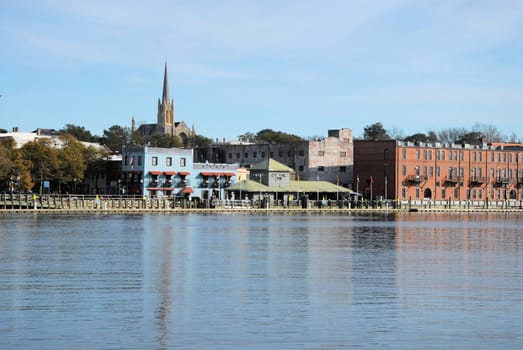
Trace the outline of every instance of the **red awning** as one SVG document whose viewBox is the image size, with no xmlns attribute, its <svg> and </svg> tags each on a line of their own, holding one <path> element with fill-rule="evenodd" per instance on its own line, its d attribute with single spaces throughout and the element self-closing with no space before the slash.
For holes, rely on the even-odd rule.
<svg viewBox="0 0 523 350">
<path fill-rule="evenodd" d="M 224 173 L 223 175 L 227 177 L 232 177 L 237 175 L 234 173 Z"/>
<path fill-rule="evenodd" d="M 209 177 L 210 176 L 219 176 L 220 174 L 221 173 L 211 172 L 201 172 L 199 173 L 203 176 Z"/>
<path fill-rule="evenodd" d="M 177 173 L 179 174 L 177 175 L 183 176 L 190 175 L 190 172 L 182 171 L 181 171 Z"/>
<path fill-rule="evenodd" d="M 152 175 L 160 175 L 163 173 L 160 171 L 152 171 L 152 170 L 148 172 Z"/>
<path fill-rule="evenodd" d="M 176 175 L 176 172 L 174 171 L 164 171 L 163 173 L 168 176 L 171 176 Z"/>
<path fill-rule="evenodd" d="M 148 191 L 172 191 L 175 189 L 173 188 L 164 188 L 156 187 L 154 188 L 147 188 Z"/>
<path fill-rule="evenodd" d="M 193 193 L 193 189 L 190 187 L 185 187 L 182 191 L 182 193 L 187 194 Z"/>
</svg>

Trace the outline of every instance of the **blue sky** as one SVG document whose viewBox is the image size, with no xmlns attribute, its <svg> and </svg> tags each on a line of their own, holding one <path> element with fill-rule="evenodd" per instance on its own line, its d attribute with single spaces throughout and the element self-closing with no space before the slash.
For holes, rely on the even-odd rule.
<svg viewBox="0 0 523 350">
<path fill-rule="evenodd" d="M 83 126 L 97 136 L 113 125 L 130 126 L 133 114 L 138 122 L 156 122 L 157 99 L 161 96 L 164 62 L 168 63 L 170 91 L 175 101 L 176 119 L 195 126 L 197 133 L 213 138 L 235 139 L 240 134 L 269 128 L 308 137 L 326 135 L 328 129 L 348 127 L 361 137 L 364 127 L 379 121 L 388 129 L 407 135 L 446 128 L 471 128 L 476 123 L 495 125 L 506 135 L 514 133 L 523 140 L 523 1 L 463 1 L 353 0 L 295 1 L 120 1 L 0 0 L 0 128 L 9 129 L 17 125 L 24 132 L 40 127 L 60 129 L 67 123 Z"/>
</svg>

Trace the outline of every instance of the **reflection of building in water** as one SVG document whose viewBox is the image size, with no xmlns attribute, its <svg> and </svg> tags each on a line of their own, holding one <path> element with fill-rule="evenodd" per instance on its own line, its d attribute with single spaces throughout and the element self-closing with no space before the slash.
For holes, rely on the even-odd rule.
<svg viewBox="0 0 523 350">
<path fill-rule="evenodd" d="M 503 215 L 479 213 L 465 214 L 457 214 L 438 213 L 423 215 L 409 213 L 397 215 L 396 231 L 397 235 L 396 245 L 397 265 L 397 283 L 405 302 L 415 306 L 426 302 L 425 297 L 430 289 L 430 294 L 439 293 L 450 293 L 454 290 L 459 290 L 463 299 L 467 299 L 467 292 L 471 295 L 477 294 L 478 276 L 491 276 L 495 265 L 499 264 L 500 257 L 518 255 L 521 248 L 520 238 L 521 234 L 521 220 L 507 220 L 507 216 Z"/>
</svg>

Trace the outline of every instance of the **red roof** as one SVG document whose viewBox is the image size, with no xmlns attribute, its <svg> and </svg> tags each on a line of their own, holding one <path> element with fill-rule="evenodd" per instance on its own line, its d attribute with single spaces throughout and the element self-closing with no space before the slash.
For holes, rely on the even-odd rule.
<svg viewBox="0 0 523 350">
<path fill-rule="evenodd" d="M 152 170 L 148 172 L 152 175 L 160 175 L 163 173 L 160 171 L 154 171 Z"/>
<path fill-rule="evenodd" d="M 176 174 L 176 172 L 174 171 L 165 171 L 163 172 L 165 175 L 172 176 Z"/>
<path fill-rule="evenodd" d="M 190 187 L 185 187 L 182 191 L 182 193 L 187 194 L 193 193 L 193 189 Z"/>
<path fill-rule="evenodd" d="M 191 173 L 186 171 L 185 171 L 182 171 L 178 172 L 178 175 L 183 176 L 189 175 Z"/>
</svg>

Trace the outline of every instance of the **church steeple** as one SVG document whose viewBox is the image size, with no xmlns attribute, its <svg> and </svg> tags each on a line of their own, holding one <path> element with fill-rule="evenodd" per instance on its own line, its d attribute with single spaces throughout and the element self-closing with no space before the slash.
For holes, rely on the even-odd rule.
<svg viewBox="0 0 523 350">
<path fill-rule="evenodd" d="M 163 104 L 168 103 L 169 101 L 169 92 L 168 77 L 167 68 L 167 64 L 165 61 L 164 79 L 163 84 L 162 103 Z"/>
</svg>

